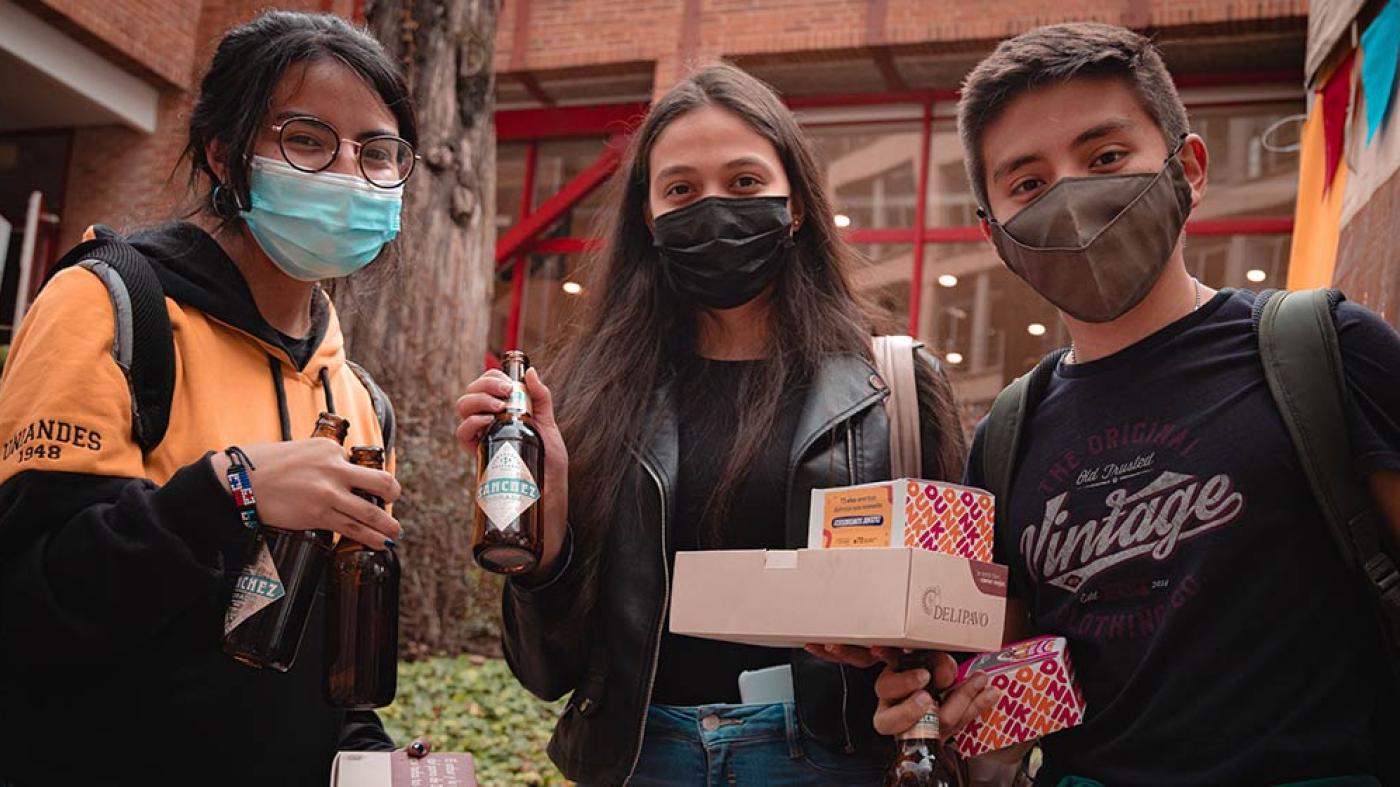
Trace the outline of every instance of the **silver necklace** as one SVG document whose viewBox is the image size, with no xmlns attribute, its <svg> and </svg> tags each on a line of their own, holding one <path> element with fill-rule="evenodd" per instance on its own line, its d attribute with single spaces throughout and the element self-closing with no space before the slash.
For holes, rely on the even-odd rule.
<svg viewBox="0 0 1400 787">
<path fill-rule="evenodd" d="M 1201 304 L 1201 285 L 1198 279 L 1193 276 L 1192 279 L 1194 286 L 1194 303 L 1191 312 L 1198 310 Z M 1064 361 L 1069 364 L 1074 364 L 1077 362 L 1074 342 L 1071 340 L 1070 349 Z"/>
</svg>

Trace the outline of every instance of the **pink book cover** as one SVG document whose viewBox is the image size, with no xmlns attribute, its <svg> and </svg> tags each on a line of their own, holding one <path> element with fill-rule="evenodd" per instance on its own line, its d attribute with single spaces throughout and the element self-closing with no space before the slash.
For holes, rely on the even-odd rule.
<svg viewBox="0 0 1400 787">
<path fill-rule="evenodd" d="M 392 760 L 393 778 L 393 787 L 477 787 L 474 770 L 474 762 L 470 754 L 430 754 L 423 758 L 414 758 L 401 751 L 395 752 Z"/>
</svg>

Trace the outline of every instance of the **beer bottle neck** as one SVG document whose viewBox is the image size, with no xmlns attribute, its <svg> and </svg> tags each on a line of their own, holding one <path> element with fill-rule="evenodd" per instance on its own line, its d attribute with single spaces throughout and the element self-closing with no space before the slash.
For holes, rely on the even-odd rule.
<svg viewBox="0 0 1400 787">
<path fill-rule="evenodd" d="M 312 435 L 313 438 L 324 438 L 334 440 L 339 444 L 343 445 L 348 434 L 350 424 L 346 419 L 329 413 L 322 413 L 318 419 Z"/>
<path fill-rule="evenodd" d="M 504 412 L 519 416 L 527 416 L 532 415 L 531 402 L 523 382 L 513 380 L 510 393 L 507 398 Z"/>
<path fill-rule="evenodd" d="M 941 740 L 941 730 L 937 705 L 927 711 L 912 727 L 895 737 L 899 740 Z"/>
<path fill-rule="evenodd" d="M 525 374 L 529 366 L 528 362 L 522 354 L 513 351 L 507 353 L 502 362 L 502 369 L 512 382 L 511 390 L 507 398 L 505 413 L 520 416 L 527 416 L 532 414 L 531 403 L 524 382 Z"/>
</svg>

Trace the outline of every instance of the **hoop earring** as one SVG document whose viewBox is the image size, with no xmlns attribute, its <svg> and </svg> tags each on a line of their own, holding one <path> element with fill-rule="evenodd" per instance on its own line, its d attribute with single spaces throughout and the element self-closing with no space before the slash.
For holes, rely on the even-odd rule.
<svg viewBox="0 0 1400 787">
<path fill-rule="evenodd" d="M 210 205 L 214 214 L 220 218 L 229 219 L 233 218 L 243 209 L 235 195 L 232 200 L 228 199 L 222 185 L 216 183 L 210 195 Z"/>
</svg>

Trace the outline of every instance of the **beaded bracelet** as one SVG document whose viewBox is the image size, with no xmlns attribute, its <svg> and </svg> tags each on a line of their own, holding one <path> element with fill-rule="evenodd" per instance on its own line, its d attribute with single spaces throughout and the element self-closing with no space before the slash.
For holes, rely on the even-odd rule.
<svg viewBox="0 0 1400 787">
<path fill-rule="evenodd" d="M 230 463 L 227 470 L 227 477 L 239 517 L 245 527 L 251 530 L 256 530 L 260 523 L 257 513 L 257 506 L 249 471 L 256 468 L 243 450 L 236 446 L 228 448 L 224 453 L 228 456 Z"/>
</svg>

